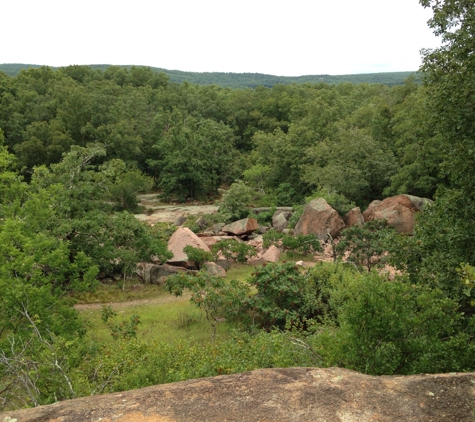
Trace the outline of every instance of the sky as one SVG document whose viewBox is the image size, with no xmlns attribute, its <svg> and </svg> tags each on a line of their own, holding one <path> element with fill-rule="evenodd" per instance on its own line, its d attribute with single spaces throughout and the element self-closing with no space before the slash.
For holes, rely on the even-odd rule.
<svg viewBox="0 0 475 422">
<path fill-rule="evenodd" d="M 176 70 L 199 72 L 259 73 L 283 76 L 317 75 L 324 74 L 336 75 L 417 70 L 421 64 L 420 49 L 437 47 L 440 43 L 426 24 L 432 13 L 418 4 L 418 0 L 217 0 L 81 0 L 3 0 L 0 5 L 2 20 L 0 27 L 0 63 L 19 63 L 58 66 L 97 64 L 140 65 Z"/>
</svg>

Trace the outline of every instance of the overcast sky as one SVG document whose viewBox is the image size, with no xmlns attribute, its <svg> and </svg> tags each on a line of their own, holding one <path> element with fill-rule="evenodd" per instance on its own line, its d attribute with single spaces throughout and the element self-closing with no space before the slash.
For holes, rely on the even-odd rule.
<svg viewBox="0 0 475 422">
<path fill-rule="evenodd" d="M 61 66 L 84 64 L 140 65 L 196 72 L 252 72 L 286 76 L 328 74 L 332 75 L 417 70 L 421 64 L 419 49 L 439 46 L 439 42 L 426 25 L 431 13 L 420 6 L 418 0 L 238 0 L 81 0 L 3 0 L 0 5 L 2 20 L 0 27 L 0 63 L 22 63 Z"/>
</svg>

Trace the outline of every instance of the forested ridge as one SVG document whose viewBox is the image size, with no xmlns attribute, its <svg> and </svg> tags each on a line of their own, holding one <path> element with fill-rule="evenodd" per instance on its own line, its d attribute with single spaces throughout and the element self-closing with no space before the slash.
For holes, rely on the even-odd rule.
<svg viewBox="0 0 475 422">
<path fill-rule="evenodd" d="M 2 103 L 0 122 L 8 150 L 15 155 L 17 167 L 28 180 L 35 166 L 58 163 L 71 146 L 103 145 L 106 153 L 97 163 L 120 158 L 128 168 L 136 169 L 154 178 L 156 186 L 181 198 L 213 195 L 221 184 L 228 184 L 241 177 L 245 170 L 265 188 L 283 192 L 294 197 L 278 198 L 279 205 L 293 205 L 321 186 L 334 190 L 359 204 L 379 198 L 386 192 L 432 196 L 438 183 L 438 156 L 434 156 L 432 139 L 436 136 L 429 123 L 424 123 L 423 106 L 429 88 L 420 86 L 409 78 L 404 85 L 392 87 L 376 84 L 296 84 L 240 89 L 173 83 L 164 75 L 147 68 L 130 68 L 109 67 L 104 71 L 82 66 L 72 66 L 58 70 L 45 67 L 23 70 L 15 77 L 1 75 Z"/>
<path fill-rule="evenodd" d="M 167 75 L 143 67 L 94 69 L 85 65 L 54 69 L 44 67 L 21 70 L 16 76 L 0 75 L 0 409 L 30 406 L 78 396 L 129 389 L 164 382 L 243 371 L 259 367 L 300 366 L 340 366 L 375 375 L 465 371 L 475 370 L 475 223 L 473 217 L 475 198 L 475 129 L 473 117 L 475 98 L 474 26 L 475 12 L 473 0 L 419 1 L 435 13 L 429 24 L 444 42 L 439 49 L 423 51 L 423 85 L 409 77 L 403 85 L 310 83 L 238 88 L 172 82 Z M 134 219 L 137 192 L 158 191 L 163 199 L 184 202 L 188 200 L 215 201 L 219 187 L 228 188 L 221 201 L 218 215 L 208 216 L 210 224 L 245 217 L 249 206 L 292 206 L 297 213 L 312 198 L 323 197 L 340 212 L 400 193 L 435 199 L 419 216 L 413 236 L 401 235 L 381 225 L 369 224 L 343 232 L 334 262 L 303 271 L 288 262 L 258 268 L 247 280 L 227 280 L 201 272 L 194 276 L 169 277 L 166 288 L 177 296 L 190 289 L 193 304 L 205 311 L 215 334 L 216 321 L 225 318 L 231 331 L 224 341 L 201 343 L 190 339 L 149 343 L 136 337 L 140 318 L 134 314 L 128 322 L 115 323 L 117 316 L 111 309 L 104 308 L 101 322 L 110 328 L 113 340 L 104 343 L 90 336 L 90 328 L 71 304 L 79 293 L 98 290 L 104 282 L 123 288 L 140 261 L 165 261 L 171 257 L 165 245 L 174 228 L 165 225 L 147 226 Z M 271 232 L 265 240 L 296 249 L 300 246 L 321 249 L 315 239 L 289 236 L 281 238 Z M 362 261 L 375 252 L 399 272 L 392 282 Z M 221 251 L 241 253 L 239 243 L 220 245 Z M 211 259 L 192 250 L 198 263 Z M 350 266 L 341 259 L 345 254 L 356 257 Z"/>
<path fill-rule="evenodd" d="M 318 83 L 323 82 L 333 84 L 348 82 L 353 83 L 381 83 L 389 86 L 403 84 L 405 79 L 413 75 L 420 81 L 420 75 L 416 72 L 387 72 L 363 74 L 345 75 L 330 75 L 326 74 L 318 75 L 307 75 L 290 77 L 253 73 L 209 72 L 191 72 L 150 67 L 151 70 L 158 73 L 162 73 L 168 76 L 171 82 L 181 83 L 186 81 L 193 84 L 208 85 L 216 85 L 231 88 L 254 88 L 258 86 L 272 87 L 277 84 L 306 83 Z M 29 68 L 39 68 L 43 66 L 39 65 L 29 64 L 6 64 L 0 64 L 0 70 L 11 76 L 16 76 L 21 70 L 25 70 Z M 94 69 L 104 71 L 112 65 L 99 64 L 88 66 Z M 133 67 L 144 67 L 142 66 L 130 66 L 116 66 L 130 69 Z M 58 70 L 58 67 L 50 67 L 54 70 Z"/>
</svg>

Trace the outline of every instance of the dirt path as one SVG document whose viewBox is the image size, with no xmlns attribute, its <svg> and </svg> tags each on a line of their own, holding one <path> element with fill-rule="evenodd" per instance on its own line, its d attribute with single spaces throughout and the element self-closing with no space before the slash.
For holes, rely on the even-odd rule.
<svg viewBox="0 0 475 422">
<path fill-rule="evenodd" d="M 94 310 L 101 309 L 105 305 L 110 306 L 114 309 L 122 309 L 136 306 L 149 305 L 160 305 L 168 303 L 175 302 L 186 301 L 190 299 L 191 295 L 190 293 L 186 293 L 181 296 L 177 297 L 170 294 L 162 297 L 149 299 L 143 299 L 121 302 L 98 303 L 78 304 L 74 305 L 74 308 L 80 311 L 85 310 Z"/>
</svg>

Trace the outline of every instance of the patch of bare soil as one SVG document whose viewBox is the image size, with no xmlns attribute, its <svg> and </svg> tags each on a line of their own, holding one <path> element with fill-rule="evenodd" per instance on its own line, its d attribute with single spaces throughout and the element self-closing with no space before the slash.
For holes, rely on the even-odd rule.
<svg viewBox="0 0 475 422">
<path fill-rule="evenodd" d="M 233 375 L 223 376 L 155 386 L 137 390 L 65 401 L 52 405 L 4 413 L 0 417 L 0 421 L 37 422 L 43 421 L 70 422 L 96 421 L 109 422 L 168 422 L 237 421 L 334 422 L 364 422 L 368 421 L 391 422 L 473 422 L 475 386 L 475 373 L 457 374 L 401 376 L 369 376 L 339 368 L 289 368 L 285 369 L 265 369 Z"/>
</svg>

